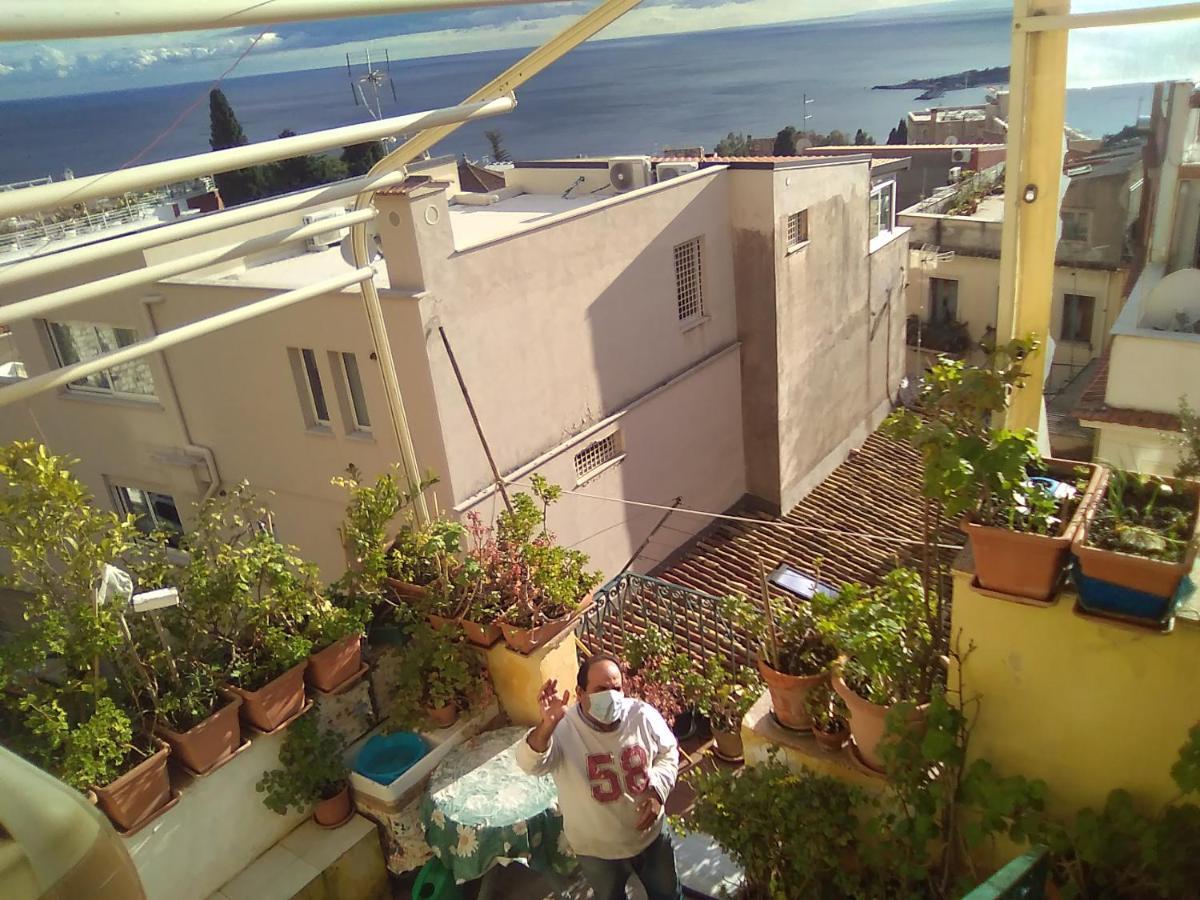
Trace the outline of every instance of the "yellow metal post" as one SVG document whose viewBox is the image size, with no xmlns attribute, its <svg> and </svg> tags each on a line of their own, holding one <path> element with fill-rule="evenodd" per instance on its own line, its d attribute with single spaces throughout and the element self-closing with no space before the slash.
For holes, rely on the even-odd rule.
<svg viewBox="0 0 1200 900">
<path fill-rule="evenodd" d="M 1015 0 L 1013 25 L 1005 193 L 1005 210 L 1002 239 L 999 316 L 997 335 L 1000 340 L 1035 335 L 1043 347 L 1028 363 L 1029 377 L 1024 386 L 1014 392 L 1007 415 L 1007 427 L 1038 430 L 1044 382 L 1045 346 L 1050 330 L 1059 212 L 1059 192 L 1062 173 L 1068 31 L 1029 31 L 1022 25 L 1025 18 L 1070 14 L 1070 0 Z"/>
</svg>

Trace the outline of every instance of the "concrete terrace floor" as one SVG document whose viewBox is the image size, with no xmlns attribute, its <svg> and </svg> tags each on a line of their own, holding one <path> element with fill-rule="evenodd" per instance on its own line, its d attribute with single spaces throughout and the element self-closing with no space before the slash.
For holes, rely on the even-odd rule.
<svg viewBox="0 0 1200 900">
<path fill-rule="evenodd" d="M 685 890 L 685 897 L 718 897 L 721 885 L 734 890 L 741 872 L 705 834 L 695 834 L 683 839 L 674 837 L 677 865 Z M 592 900 L 594 892 L 578 874 L 564 885 L 521 864 L 498 866 L 493 876 L 489 900 Z M 707 752 L 712 745 L 710 735 L 702 733 L 681 741 L 681 775 L 696 767 L 737 769 L 741 765 L 725 763 Z M 696 796 L 681 778 L 668 801 L 667 814 L 687 816 Z M 415 870 L 392 881 L 394 900 L 409 900 L 417 874 Z M 481 880 L 458 886 L 461 900 L 480 900 Z M 630 900 L 646 900 L 645 892 L 635 878 L 631 879 L 627 893 Z"/>
</svg>

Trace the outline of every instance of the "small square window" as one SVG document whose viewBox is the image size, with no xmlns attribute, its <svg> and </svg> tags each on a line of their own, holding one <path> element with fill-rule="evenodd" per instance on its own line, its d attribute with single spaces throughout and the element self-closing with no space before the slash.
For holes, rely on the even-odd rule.
<svg viewBox="0 0 1200 900">
<path fill-rule="evenodd" d="M 795 248 L 809 240 L 808 230 L 807 209 L 791 214 L 787 217 L 787 249 Z"/>
<path fill-rule="evenodd" d="M 350 410 L 356 431 L 369 431 L 371 424 L 364 391 L 356 355 L 351 352 L 341 352 L 338 356 L 348 395 Z"/>
<path fill-rule="evenodd" d="M 774 570 L 768 578 L 770 582 L 796 596 L 810 601 L 818 592 L 831 597 L 837 593 L 836 589 L 805 574 L 789 564 L 784 563 Z"/>
<path fill-rule="evenodd" d="M 586 446 L 574 455 L 574 466 L 576 474 L 578 480 L 583 480 L 602 466 L 616 458 L 620 452 L 618 445 L 616 432 Z"/>
<path fill-rule="evenodd" d="M 886 181 L 872 188 L 870 198 L 870 211 L 869 236 L 871 240 L 895 229 L 895 181 Z"/>
<path fill-rule="evenodd" d="M 704 312 L 702 290 L 702 239 L 698 237 L 674 247 L 674 260 L 677 295 L 677 311 L 679 321 L 688 321 L 703 316 Z"/>
<path fill-rule="evenodd" d="M 1090 223 L 1091 215 L 1089 210 L 1062 210 L 1062 227 L 1061 240 L 1069 242 L 1090 243 Z"/>
</svg>

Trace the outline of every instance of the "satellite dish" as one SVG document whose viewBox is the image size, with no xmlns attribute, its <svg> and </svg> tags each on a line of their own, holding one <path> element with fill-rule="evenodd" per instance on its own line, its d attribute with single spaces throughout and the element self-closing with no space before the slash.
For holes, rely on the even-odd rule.
<svg viewBox="0 0 1200 900">
<path fill-rule="evenodd" d="M 383 259 L 382 245 L 376 221 L 371 219 L 365 225 L 367 232 L 368 263 L 374 263 Z M 341 256 L 348 265 L 356 267 L 352 246 L 353 226 L 341 240 L 340 245 Z"/>
<path fill-rule="evenodd" d="M 1166 276 L 1156 284 L 1143 301 L 1138 323 L 1139 327 L 1178 332 L 1194 332 L 1200 320 L 1200 270 L 1192 268 L 1178 270 Z"/>
</svg>

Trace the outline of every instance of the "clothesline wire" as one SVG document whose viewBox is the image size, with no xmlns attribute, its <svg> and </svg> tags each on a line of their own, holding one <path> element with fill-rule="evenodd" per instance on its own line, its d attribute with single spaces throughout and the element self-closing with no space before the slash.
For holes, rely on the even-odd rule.
<svg viewBox="0 0 1200 900">
<path fill-rule="evenodd" d="M 659 510 L 763 527 L 771 527 L 805 533 L 836 535 L 876 542 L 916 546 L 924 544 L 924 540 L 814 526 L 807 526 L 776 519 L 763 519 L 667 505 L 600 495 L 562 488 L 561 493 L 593 500 L 615 503 L 642 508 Z M 963 549 L 961 544 L 935 543 L 931 547 L 938 549 L 955 550 Z M 532 482 L 504 479 L 505 485 L 532 488 Z"/>
</svg>

